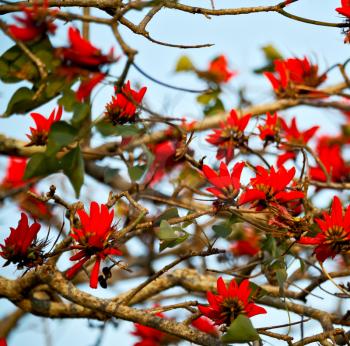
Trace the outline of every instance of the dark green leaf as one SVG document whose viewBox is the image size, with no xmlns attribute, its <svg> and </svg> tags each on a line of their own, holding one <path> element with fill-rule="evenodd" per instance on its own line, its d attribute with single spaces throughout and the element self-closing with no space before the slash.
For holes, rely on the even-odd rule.
<svg viewBox="0 0 350 346">
<path fill-rule="evenodd" d="M 69 88 L 66 88 L 63 92 L 63 93 L 62 97 L 58 100 L 58 104 L 63 106 L 65 110 L 65 111 L 69 112 L 73 111 L 73 108 L 77 101 L 75 94 L 76 93 Z"/>
<path fill-rule="evenodd" d="M 231 233 L 232 230 L 230 226 L 224 223 L 220 223 L 222 224 L 219 224 L 212 226 L 212 228 L 216 236 L 217 237 L 228 238 Z"/>
<path fill-rule="evenodd" d="M 89 115 L 91 110 L 91 108 L 90 104 L 86 103 L 75 103 L 73 107 L 73 117 L 71 122 L 74 127 L 76 128 L 80 128 L 85 120 Z"/>
<path fill-rule="evenodd" d="M 109 136 L 113 135 L 118 136 L 133 136 L 139 133 L 142 129 L 138 128 L 136 124 L 126 125 L 113 125 L 112 123 L 105 121 L 100 121 L 95 127 L 102 135 L 103 136 Z"/>
<path fill-rule="evenodd" d="M 147 168 L 147 165 L 136 165 L 138 166 L 130 167 L 128 168 L 128 172 L 130 177 L 132 181 L 136 181 L 141 179 L 145 172 Z"/>
<path fill-rule="evenodd" d="M 226 333 L 222 336 L 221 340 L 226 343 L 245 343 L 251 341 L 259 340 L 260 339 L 259 335 L 253 326 L 249 318 L 241 314 L 232 322 Z"/>
<path fill-rule="evenodd" d="M 64 121 L 59 121 L 54 123 L 51 127 L 50 132 L 48 138 L 47 150 L 46 151 L 47 155 L 52 155 L 58 152 L 62 148 L 72 143 L 76 138 L 77 134 L 77 130 L 71 125 Z"/>
<path fill-rule="evenodd" d="M 24 179 L 30 179 L 34 177 L 40 177 L 45 176 L 51 174 L 60 170 L 60 162 L 53 156 L 48 156 L 43 153 L 39 153 L 33 155 L 28 162 L 25 170 Z"/>
<path fill-rule="evenodd" d="M 4 116 L 9 116 L 12 114 L 16 113 L 23 114 L 27 112 L 27 110 L 31 109 L 31 105 L 35 104 L 31 101 L 35 93 L 30 89 L 26 87 L 22 87 L 16 90 L 16 91 L 11 98 L 9 102 L 5 113 Z"/>
<path fill-rule="evenodd" d="M 80 191 L 82 186 L 84 182 L 84 162 L 82 154 L 79 145 L 73 149 L 67 154 L 62 158 L 62 167 L 65 174 L 69 179 L 74 189 L 77 198 L 79 197 Z"/>
</svg>

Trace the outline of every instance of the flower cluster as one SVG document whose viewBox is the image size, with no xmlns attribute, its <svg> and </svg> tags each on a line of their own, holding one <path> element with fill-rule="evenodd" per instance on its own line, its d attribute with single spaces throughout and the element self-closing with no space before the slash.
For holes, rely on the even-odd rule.
<svg viewBox="0 0 350 346">
<path fill-rule="evenodd" d="M 106 118 L 114 125 L 119 124 L 123 124 L 129 122 L 135 122 L 136 118 L 137 107 L 140 105 L 147 90 L 147 88 L 143 87 L 138 91 L 133 90 L 130 85 L 130 80 L 121 88 L 121 92 L 118 92 L 116 87 L 116 95 L 112 97 L 111 102 L 106 105 L 106 109 L 105 114 Z"/>
<path fill-rule="evenodd" d="M 267 170 L 261 166 L 256 166 L 256 177 L 252 178 L 250 181 L 251 188 L 246 189 L 239 198 L 238 204 L 241 205 L 249 203 L 257 210 L 261 210 L 267 207 L 271 203 L 275 203 L 283 205 L 296 200 L 304 198 L 304 192 L 295 190 L 291 188 L 287 191 L 286 189 L 294 177 L 296 171 L 294 167 L 288 170 L 282 166 L 276 171 L 274 167 L 269 170 Z"/>
<path fill-rule="evenodd" d="M 281 144 L 281 149 L 285 149 L 285 153 L 279 155 L 277 162 L 277 167 L 281 167 L 285 162 L 291 159 L 295 161 L 298 150 L 295 150 L 307 145 L 310 140 L 318 130 L 319 126 L 314 126 L 309 129 L 304 131 L 300 131 L 297 126 L 296 122 L 296 118 L 294 117 L 291 122 L 290 126 L 288 126 L 284 119 L 281 119 L 281 123 L 283 131 L 281 135 L 286 142 L 286 145 Z"/>
<path fill-rule="evenodd" d="M 318 65 L 310 63 L 309 59 L 305 57 L 302 59 L 296 58 L 292 58 L 285 60 L 275 60 L 275 72 L 264 72 L 265 76 L 269 79 L 276 95 L 281 98 L 296 98 L 305 96 L 309 98 L 312 97 L 319 97 L 326 96 L 321 92 L 315 89 L 326 80 L 327 76 L 324 74 L 319 75 L 318 69 Z"/>
<path fill-rule="evenodd" d="M 240 118 L 235 110 L 231 110 L 230 114 L 225 122 L 221 122 L 220 129 L 213 129 L 214 132 L 208 135 L 206 141 L 215 146 L 218 147 L 216 158 L 219 160 L 225 158 L 227 164 L 233 159 L 234 155 L 234 148 L 245 148 L 247 145 L 248 139 L 245 135 L 244 132 L 249 122 L 251 115 L 247 114 L 241 117 Z"/>
<path fill-rule="evenodd" d="M 18 157 L 10 157 L 8 163 L 4 178 L 0 184 L 0 189 L 7 190 L 23 188 L 25 185 L 29 185 L 30 181 L 24 179 L 25 172 L 27 163 L 27 159 Z M 35 199 L 29 195 L 25 191 L 18 193 L 15 197 L 15 199 L 18 203 L 21 209 L 25 211 L 30 213 L 33 217 L 45 219 L 49 219 L 51 216 L 51 212 L 47 205 L 42 202 Z M 36 186 L 31 186 L 28 190 L 36 194 L 37 194 Z"/>
<path fill-rule="evenodd" d="M 214 186 L 207 188 L 207 192 L 208 191 L 218 198 L 224 201 L 233 202 L 238 195 L 240 191 L 240 179 L 242 171 L 245 165 L 245 162 L 236 163 L 231 173 L 229 171 L 227 167 L 224 162 L 221 162 L 220 169 L 218 173 L 216 172 L 207 165 L 203 165 L 202 170 L 207 180 Z"/>
<path fill-rule="evenodd" d="M 17 16 L 15 18 L 19 25 L 9 25 L 8 28 L 10 34 L 16 39 L 24 42 L 37 40 L 47 33 L 54 34 L 56 30 L 56 26 L 53 22 L 56 11 L 52 11 L 48 10 L 48 0 L 44 0 L 41 7 L 35 0 L 32 7 L 28 7 L 25 5 L 21 4 L 21 7 L 24 14 L 24 18 Z"/>
<path fill-rule="evenodd" d="M 238 285 L 234 278 L 227 287 L 222 277 L 217 280 L 217 296 L 208 290 L 207 295 L 209 306 L 199 305 L 198 307 L 201 313 L 213 321 L 216 326 L 224 325 L 229 326 L 240 314 L 245 315 L 248 317 L 252 317 L 256 315 L 266 313 L 265 309 L 255 304 L 254 303 L 251 297 L 251 291 L 248 280 L 244 280 Z"/>
<path fill-rule="evenodd" d="M 0 252 L 0 256 L 6 260 L 5 266 L 11 263 L 16 264 L 18 269 L 21 269 L 25 267 L 30 268 L 38 266 L 44 262 L 43 249 L 46 244 L 37 240 L 37 235 L 41 227 L 39 223 L 35 222 L 29 226 L 29 221 L 27 216 L 25 213 L 21 213 L 21 218 L 18 224 L 17 228 L 10 228 L 10 235 L 5 240 L 4 246 L 0 244 L 1 251 Z"/>
<path fill-rule="evenodd" d="M 211 61 L 208 68 L 207 73 L 206 71 L 207 76 L 206 76 L 208 80 L 212 81 L 218 84 L 224 83 L 228 83 L 237 73 L 228 69 L 228 64 L 227 59 L 224 55 L 220 55 Z"/>
<path fill-rule="evenodd" d="M 348 23 L 350 19 L 350 2 L 347 0 L 341 0 L 341 7 L 336 8 L 336 10 L 337 12 L 345 17 L 346 17 L 346 22 Z M 345 34 L 344 43 L 350 43 L 350 32 L 349 28 L 346 28 L 344 31 Z"/>
<path fill-rule="evenodd" d="M 110 64 L 116 61 L 113 53 L 113 49 L 106 55 L 102 53 L 100 49 L 96 48 L 92 43 L 81 36 L 79 30 L 71 26 L 68 31 L 69 47 L 61 47 L 56 49 L 55 52 L 56 56 L 62 60 L 63 65 L 60 69 L 60 73 L 66 77 L 66 78 L 73 79 L 80 77 L 82 81 L 76 93 L 76 96 L 79 101 L 84 101 L 90 94 L 94 87 L 104 79 L 106 74 L 100 70 L 105 65 Z"/>
<path fill-rule="evenodd" d="M 259 132 L 260 132 L 259 136 L 261 140 L 264 140 L 266 145 L 269 141 L 273 142 L 277 141 L 279 139 L 278 134 L 279 136 L 280 124 L 280 118 L 279 118 L 277 113 L 272 114 L 268 112 L 266 116 L 266 119 L 264 124 L 262 125 L 258 125 Z"/>
<path fill-rule="evenodd" d="M 341 202 L 337 196 L 334 196 L 333 202 L 330 213 L 323 212 L 323 219 L 317 219 L 315 220 L 319 226 L 321 231 L 314 237 L 307 236 L 301 237 L 298 243 L 315 246 L 314 254 L 316 254 L 316 258 L 321 262 L 325 261 L 329 257 L 333 258 L 338 254 L 343 252 L 345 253 L 349 251 L 350 237 L 350 207 L 349 205 L 343 215 L 343 208 Z"/>
<path fill-rule="evenodd" d="M 95 263 L 91 272 L 90 281 L 90 288 L 97 288 L 99 280 L 100 283 L 104 281 L 102 276 L 99 276 L 101 261 L 106 259 L 109 256 L 120 256 L 122 253 L 115 244 L 115 230 L 112 224 L 114 216 L 114 212 L 108 210 L 107 206 L 103 205 L 99 205 L 95 202 L 91 202 L 90 209 L 90 215 L 87 214 L 85 210 L 77 210 L 81 226 L 73 229 L 70 235 L 75 240 L 75 244 L 70 247 L 70 249 L 79 251 L 69 258 L 72 261 L 79 261 L 69 269 L 66 273 L 67 278 L 72 279 L 89 259 L 95 256 Z"/>
<path fill-rule="evenodd" d="M 32 113 L 30 114 L 34 121 L 37 128 L 30 127 L 31 134 L 27 135 L 30 141 L 30 143 L 26 146 L 36 145 L 41 146 L 47 144 L 48 137 L 52 124 L 56 122 L 61 120 L 62 114 L 62 108 L 63 107 L 59 106 L 56 112 L 55 108 L 47 119 L 42 115 L 38 113 Z"/>
</svg>

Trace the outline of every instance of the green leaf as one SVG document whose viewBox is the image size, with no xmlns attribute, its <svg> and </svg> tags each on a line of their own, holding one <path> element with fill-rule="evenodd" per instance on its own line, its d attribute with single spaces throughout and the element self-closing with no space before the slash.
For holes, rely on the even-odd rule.
<svg viewBox="0 0 350 346">
<path fill-rule="evenodd" d="M 74 189 L 77 198 L 79 197 L 80 191 L 82 186 L 84 182 L 84 162 L 82 154 L 79 145 L 73 149 L 67 154 L 62 158 L 62 167 L 65 174 L 69 179 Z"/>
<path fill-rule="evenodd" d="M 165 220 L 162 220 L 160 224 L 160 228 L 158 232 L 156 233 L 158 238 L 160 239 L 160 251 L 164 250 L 166 248 L 171 248 L 183 242 L 188 238 L 189 234 L 184 230 L 180 227 L 177 226 L 173 227 Z"/>
<path fill-rule="evenodd" d="M 221 340 L 226 343 L 245 343 L 251 341 L 255 341 L 260 339 L 259 335 L 253 326 L 249 318 L 241 314 L 232 322 L 226 333 L 222 336 Z"/>
<path fill-rule="evenodd" d="M 81 128 L 82 125 L 84 121 L 89 115 L 91 111 L 91 107 L 90 104 L 86 103 L 75 103 L 73 107 L 73 115 L 71 123 L 76 128 Z"/>
<path fill-rule="evenodd" d="M 219 224 L 212 226 L 212 228 L 216 236 L 216 237 L 227 238 L 228 238 L 231 233 L 232 230 L 230 226 L 224 223 L 220 223 L 222 224 Z"/>
<path fill-rule="evenodd" d="M 191 60 L 186 56 L 181 56 L 177 62 L 175 70 L 176 72 L 191 71 L 195 69 L 193 64 Z"/>
<path fill-rule="evenodd" d="M 64 107 L 65 112 L 69 112 L 73 111 L 73 108 L 77 101 L 75 94 L 75 92 L 69 88 L 67 88 L 63 90 L 63 94 L 61 98 L 58 100 L 58 104 Z"/>
<path fill-rule="evenodd" d="M 280 291 L 283 294 L 284 284 L 286 281 L 288 276 L 285 262 L 282 260 L 276 260 L 271 266 L 272 269 L 275 274 L 276 279 L 279 285 Z"/>
<path fill-rule="evenodd" d="M 218 98 L 213 105 L 209 105 L 205 107 L 204 112 L 205 115 L 208 116 L 214 115 L 218 113 L 224 112 L 225 110 L 224 106 L 221 100 Z"/>
<path fill-rule="evenodd" d="M 60 170 L 60 162 L 53 156 L 48 156 L 44 153 L 37 153 L 32 156 L 28 162 L 26 168 L 24 176 L 24 180 L 30 179 L 34 177 L 40 177 L 45 176 L 51 174 Z"/>
<path fill-rule="evenodd" d="M 266 64 L 260 68 L 255 69 L 254 72 L 255 73 L 259 74 L 268 71 L 270 72 L 274 71 L 274 61 L 277 59 L 283 59 L 283 55 L 272 45 L 271 44 L 265 46 L 261 48 L 265 56 Z"/>
<path fill-rule="evenodd" d="M 262 50 L 265 56 L 266 60 L 272 62 L 277 59 L 283 59 L 283 55 L 279 52 L 280 51 L 271 44 L 265 46 L 264 47 L 263 45 Z"/>
<path fill-rule="evenodd" d="M 14 113 L 18 113 L 23 114 L 30 107 L 28 107 L 31 102 L 34 95 L 33 91 L 26 87 L 22 87 L 16 90 L 16 91 L 11 98 L 9 102 L 5 113 L 4 116 L 8 116 Z"/>
<path fill-rule="evenodd" d="M 128 172 L 130 177 L 132 181 L 137 181 L 141 179 L 145 172 L 147 168 L 147 165 L 135 165 L 137 166 L 130 167 L 128 168 Z"/>
<path fill-rule="evenodd" d="M 110 136 L 114 135 L 119 136 L 133 136 L 139 133 L 140 133 L 141 129 L 135 124 L 127 125 L 114 125 L 111 123 L 103 120 L 103 121 L 98 122 L 95 127 L 100 132 L 102 136 Z"/>
<path fill-rule="evenodd" d="M 50 132 L 48 136 L 48 142 L 46 151 L 47 155 L 52 155 L 58 152 L 62 148 L 72 143 L 76 138 L 77 134 L 77 130 L 71 125 L 64 121 L 59 121 L 54 123 L 51 127 Z"/>
<path fill-rule="evenodd" d="M 168 220 L 170 219 L 179 217 L 178 209 L 174 207 L 172 208 L 170 208 L 165 211 L 156 218 L 154 222 L 154 226 L 157 227 L 159 226 L 162 220 Z"/>
<path fill-rule="evenodd" d="M 206 93 L 202 94 L 197 97 L 197 101 L 202 104 L 204 105 L 208 105 L 211 101 L 215 101 L 219 95 L 220 94 L 219 91 L 212 91 L 214 92 Z"/>
</svg>

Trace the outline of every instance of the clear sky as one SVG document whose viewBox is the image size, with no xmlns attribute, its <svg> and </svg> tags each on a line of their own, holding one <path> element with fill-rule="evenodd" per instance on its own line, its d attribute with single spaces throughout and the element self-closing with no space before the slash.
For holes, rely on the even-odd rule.
<svg viewBox="0 0 350 346">
<path fill-rule="evenodd" d="M 238 77 L 233 79 L 224 99 L 227 110 L 237 105 L 237 97 L 228 91 L 246 87 L 253 102 L 262 103 L 273 100 L 269 83 L 262 77 L 254 76 L 251 71 L 264 63 L 260 47 L 272 43 L 286 56 L 309 56 L 321 66 L 321 71 L 334 64 L 342 62 L 350 57 L 350 46 L 344 45 L 340 29 L 315 26 L 293 21 L 275 13 L 265 13 L 235 16 L 205 18 L 200 15 L 192 15 L 163 9 L 154 19 L 149 26 L 150 34 L 157 39 L 174 43 L 188 44 L 211 43 L 216 44 L 210 48 L 183 50 L 160 46 L 136 36 L 127 29 L 122 30 L 125 40 L 139 51 L 135 62 L 152 76 L 162 81 L 187 88 L 204 88 L 203 84 L 191 76 L 174 74 L 174 67 L 178 58 L 184 54 L 188 55 L 193 61 L 204 69 L 211 58 L 224 53 L 228 58 L 232 67 L 239 72 Z M 84 346 L 94 346 L 99 333 L 98 329 L 89 329 L 87 321 L 45 321 L 38 318 L 26 317 L 10 340 L 9 346 L 60 346 L 65 345 Z M 164 88 L 148 80 L 132 68 L 129 78 L 133 83 L 137 82 L 148 87 L 146 101 L 154 110 L 179 117 L 185 116 L 196 119 L 202 118 L 201 108 L 195 103 L 195 95 Z M 299 107 L 285 113 L 297 116 L 301 128 L 306 128 L 315 123 L 321 126 L 320 133 L 334 133 L 343 120 L 339 112 Z M 341 18 L 334 10 L 339 4 L 341 0 L 299 0 L 299 2 L 290 6 L 289 11 L 308 18 L 333 22 L 340 22 Z M 100 346 L 133 346 L 134 338 L 128 334 L 132 327 L 131 323 L 121 323 L 118 329 L 109 325 Z M 5 133 L 13 137 L 24 139 L 32 120 L 27 116 L 14 116 L 9 119 L 0 119 L 0 133 Z M 91 30 L 91 40 L 95 45 L 108 51 L 111 46 L 117 46 L 108 28 L 92 25 Z M 17 208 L 7 202 L 0 210 L 0 241 L 7 233 L 8 228 L 16 223 Z M 278 0 L 271 1 L 239 0 L 214 0 L 217 8 L 276 4 Z M 100 114 L 112 94 L 112 87 L 107 86 L 98 91 L 93 109 L 95 115 Z M 256 326 L 289 322 L 286 313 L 280 314 L 271 313 L 267 316 L 257 317 L 252 320 Z M 17 86 L 0 84 L 0 113 L 4 110 L 11 94 Z M 95 294 L 112 296 L 129 287 L 117 284 L 107 291 L 96 291 Z M 61 27 L 55 40 L 57 46 L 65 44 L 67 26 L 61 23 Z M 10 40 L 0 33 L 0 52 L 5 51 L 11 44 Z M 10 304 L 0 300 L 0 316 L 12 308 Z M 19 274 L 8 268 L 4 269 L 0 268 L 1 275 L 11 276 Z M 210 0 L 186 1 L 204 6 L 210 6 Z M 46 115 L 52 109 L 52 105 L 40 107 L 39 111 Z M 333 73 L 329 79 L 329 84 L 340 80 L 339 74 Z M 105 201 L 107 191 L 101 191 L 97 197 L 97 201 Z M 7 161 L 0 157 L 0 177 Z M 129 17 L 133 20 L 141 17 L 145 13 L 136 13 Z M 322 307 L 334 303 L 328 299 L 322 301 Z M 349 303 L 343 299 L 343 309 L 350 308 Z M 120 69 L 118 65 L 110 72 L 116 75 Z M 206 149 L 206 144 L 196 142 L 199 147 Z M 97 11 L 93 15 L 104 15 Z M 316 300 L 310 304 L 321 304 Z M 70 186 L 66 190 L 71 194 Z M 115 50 L 120 55 L 119 47 Z"/>
</svg>

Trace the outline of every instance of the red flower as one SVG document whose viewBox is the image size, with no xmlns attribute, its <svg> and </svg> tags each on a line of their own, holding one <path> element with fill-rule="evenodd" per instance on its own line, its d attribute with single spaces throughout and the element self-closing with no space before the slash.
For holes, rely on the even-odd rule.
<svg viewBox="0 0 350 346">
<path fill-rule="evenodd" d="M 350 20 L 350 1 L 348 0 L 341 0 L 341 7 L 336 8 L 336 11 L 340 14 L 344 16 L 349 18 Z"/>
<path fill-rule="evenodd" d="M 230 247 L 230 251 L 236 256 L 242 256 L 246 255 L 249 256 L 253 256 L 260 252 L 260 239 L 259 235 L 257 235 L 253 229 L 249 227 L 245 227 L 243 231 L 242 238 L 235 241 Z"/>
<path fill-rule="evenodd" d="M 147 173 L 145 180 L 153 186 L 161 180 L 166 174 L 183 165 L 185 161 L 184 157 L 177 160 L 176 155 L 177 150 L 181 144 L 181 142 L 175 139 L 176 140 L 171 140 L 163 141 L 153 145 L 150 145 L 149 148 L 152 153 L 154 157 L 153 161 Z"/>
<path fill-rule="evenodd" d="M 98 72 L 96 73 L 90 74 L 85 78 L 83 78 L 81 83 L 78 89 L 75 94 L 78 101 L 83 102 L 89 97 L 92 91 L 99 83 L 103 81 L 106 76 L 104 73 Z"/>
<path fill-rule="evenodd" d="M 349 0 L 341 0 L 341 7 L 336 8 L 336 11 L 340 14 L 344 16 L 345 16 L 347 21 L 350 19 L 350 4 Z M 350 43 L 350 33 L 349 29 L 344 29 L 346 36 L 344 40 L 344 43 Z"/>
<path fill-rule="evenodd" d="M 74 277 L 84 264 L 87 261 L 93 256 L 95 256 L 96 260 L 91 273 L 90 282 L 90 288 L 97 288 L 101 261 L 110 255 L 114 255 L 121 256 L 121 252 L 114 243 L 113 234 L 115 230 L 112 224 L 114 213 L 113 209 L 110 213 L 106 205 L 99 206 L 96 202 L 91 202 L 90 209 L 90 216 L 83 210 L 78 210 L 77 212 L 79 216 L 81 225 L 80 228 L 74 228 L 70 235 L 77 243 L 70 248 L 79 250 L 76 254 L 70 257 L 70 261 L 79 261 L 65 273 L 68 279 L 70 279 Z"/>
<path fill-rule="evenodd" d="M 234 149 L 241 147 L 246 147 L 248 139 L 244 134 L 244 131 L 248 124 L 252 114 L 247 114 L 241 117 L 238 116 L 235 110 L 231 110 L 226 122 L 221 122 L 220 129 L 213 129 L 214 133 L 208 135 L 206 139 L 207 142 L 218 147 L 216 158 L 219 160 L 225 158 L 227 164 L 233 159 L 234 155 Z"/>
<path fill-rule="evenodd" d="M 318 75 L 318 65 L 313 65 L 305 56 L 304 59 L 292 58 L 285 60 L 275 60 L 275 73 L 269 72 L 264 73 L 271 83 L 276 95 L 281 98 L 291 97 L 294 98 L 303 96 L 312 97 L 323 97 L 327 95 L 315 90 L 320 84 L 324 82 L 327 77 L 326 74 Z"/>
<path fill-rule="evenodd" d="M 292 180 L 296 172 L 294 167 L 288 170 L 287 170 L 282 166 L 276 172 L 273 166 L 270 171 L 260 166 L 256 166 L 256 177 L 251 179 L 250 183 L 252 187 L 246 190 L 240 197 L 238 204 L 241 205 L 249 202 L 253 202 L 252 206 L 257 208 L 257 210 L 262 210 L 270 203 L 286 204 L 291 201 L 305 197 L 304 196 L 304 192 L 292 190 L 285 191 L 287 186 Z"/>
<path fill-rule="evenodd" d="M 60 105 L 57 110 L 53 110 L 48 118 L 46 118 L 42 115 L 38 113 L 32 113 L 30 114 L 34 121 L 37 128 L 30 127 L 31 134 L 26 136 L 29 138 L 30 142 L 27 146 L 34 145 L 47 145 L 48 135 L 51 127 L 53 123 L 59 121 L 62 116 L 62 108 Z"/>
<path fill-rule="evenodd" d="M 328 257 L 334 258 L 336 254 L 341 253 L 343 250 L 347 253 L 350 241 L 350 206 L 348 206 L 344 216 L 341 202 L 336 195 L 333 200 L 332 208 L 330 213 L 323 212 L 323 216 L 324 220 L 320 219 L 315 220 L 322 231 L 314 237 L 309 237 L 305 236 L 300 239 L 298 243 L 310 245 L 316 245 L 314 252 L 316 254 L 316 258 L 321 262 L 325 261 Z"/>
<path fill-rule="evenodd" d="M 320 160 L 323 164 L 326 170 L 330 176 L 333 182 L 343 182 L 349 180 L 350 168 L 346 163 L 342 155 L 341 150 L 341 146 L 338 144 L 331 144 L 326 141 L 321 140 L 318 146 L 317 151 L 317 155 Z M 318 166 L 310 168 L 310 178 L 317 181 L 326 182 L 327 180 L 323 170 Z"/>
<path fill-rule="evenodd" d="M 46 243 L 37 241 L 37 235 L 41 227 L 39 223 L 35 222 L 30 226 L 29 226 L 27 214 L 21 213 L 21 218 L 18 224 L 17 228 L 10 228 L 11 232 L 8 238 L 5 239 L 5 244 L 0 246 L 1 249 L 0 256 L 7 260 L 5 266 L 11 263 L 17 264 L 18 269 L 22 269 L 24 267 L 30 268 L 43 263 L 43 254 L 42 250 Z"/>
<path fill-rule="evenodd" d="M 50 17 L 55 15 L 55 11 L 48 11 L 48 0 L 44 0 L 44 1 L 41 7 L 35 1 L 32 7 L 26 7 L 25 5 L 21 5 L 22 10 L 24 13 L 25 18 L 14 16 L 14 17 L 20 25 L 8 25 L 9 33 L 16 39 L 22 41 L 31 41 L 40 38 L 47 32 L 54 34 L 57 26 L 53 22 L 54 18 Z"/>
<path fill-rule="evenodd" d="M 7 346 L 7 344 L 6 339 L 2 338 L 0 338 L 0 346 Z"/>
<path fill-rule="evenodd" d="M 5 176 L 1 184 L 2 187 L 6 189 L 17 188 L 24 186 L 27 182 L 23 180 L 24 173 L 26 168 L 27 160 L 28 159 L 17 157 L 10 157 L 9 159 L 7 168 Z"/>
<path fill-rule="evenodd" d="M 228 69 L 228 63 L 226 58 L 224 55 L 220 55 L 211 61 L 207 72 L 208 74 L 208 79 L 218 84 L 223 83 L 227 83 L 233 77 L 237 74 L 237 73 Z"/>
<path fill-rule="evenodd" d="M 268 112 L 267 115 L 264 125 L 258 125 L 258 128 L 260 132 L 259 137 L 267 143 L 269 141 L 275 141 L 279 133 L 280 125 L 279 118 L 276 112 L 272 114 Z"/>
<path fill-rule="evenodd" d="M 9 189 L 20 188 L 24 186 L 30 182 L 23 179 L 27 163 L 27 159 L 23 158 L 15 157 L 10 157 L 5 176 L 3 180 L 0 185 L 0 188 L 7 190 Z M 33 217 L 46 218 L 51 218 L 51 213 L 47 206 L 44 203 L 37 200 L 28 195 L 26 192 L 19 192 L 15 197 L 15 199 L 18 203 L 20 208 L 30 213 Z M 28 190 L 34 193 L 37 193 L 35 187 L 32 187 Z"/>
<path fill-rule="evenodd" d="M 191 325 L 197 329 L 203 332 L 211 335 L 217 337 L 219 333 L 217 328 L 215 326 L 207 317 L 203 316 L 200 317 L 196 319 L 191 322 Z"/>
<path fill-rule="evenodd" d="M 251 291 L 248 280 L 243 280 L 239 286 L 233 278 L 227 288 L 227 286 L 221 276 L 217 281 L 217 291 L 218 295 L 214 295 L 211 291 L 207 291 L 207 298 L 210 306 L 199 305 L 198 307 L 201 313 L 213 321 L 215 325 L 220 325 L 224 324 L 228 326 L 241 314 L 245 315 L 248 317 L 252 317 L 256 315 L 266 313 L 265 309 L 254 304 L 250 296 L 251 295 Z"/>
<path fill-rule="evenodd" d="M 289 127 L 284 120 L 285 119 L 281 119 L 281 124 L 284 132 L 282 137 L 290 144 L 305 146 L 308 142 L 314 135 L 320 126 L 315 126 L 305 131 L 302 132 L 297 128 L 296 119 L 294 116 Z M 278 156 L 277 167 L 282 166 L 287 160 L 291 159 L 295 160 L 297 155 L 298 151 L 292 149 L 288 146 L 281 146 L 287 151 L 283 154 Z"/>
<path fill-rule="evenodd" d="M 202 170 L 204 174 L 207 179 L 214 187 L 207 188 L 207 190 L 218 198 L 222 200 L 227 200 L 231 201 L 235 199 L 239 193 L 240 187 L 240 177 L 245 164 L 244 162 L 236 163 L 230 175 L 227 167 L 224 162 L 221 162 L 220 167 L 219 173 L 216 172 L 207 165 L 203 165 Z"/>
<path fill-rule="evenodd" d="M 140 105 L 147 90 L 147 87 L 142 87 L 138 92 L 130 88 L 130 81 L 128 81 L 122 88 L 120 93 L 118 93 L 116 88 L 116 95 L 112 97 L 111 102 L 107 104 L 105 114 L 108 119 L 114 124 L 123 124 L 129 122 L 135 122 L 136 118 L 136 114 L 137 108 Z"/>
<path fill-rule="evenodd" d="M 165 340 L 167 336 L 165 333 L 154 328 L 149 327 L 136 323 L 134 323 L 135 330 L 131 334 L 134 335 L 142 339 L 138 342 L 133 345 L 135 346 L 159 346 L 164 345 L 164 338 Z M 165 318 L 164 314 L 160 313 L 158 313 L 155 315 L 161 318 Z"/>
<path fill-rule="evenodd" d="M 56 50 L 56 54 L 63 60 L 66 65 L 71 66 L 75 66 L 95 71 L 99 69 L 103 65 L 112 63 L 116 60 L 113 55 L 113 49 L 111 49 L 108 55 L 102 54 L 101 50 L 92 45 L 91 42 L 83 38 L 80 34 L 79 30 L 71 26 L 68 31 L 68 35 L 70 46 L 67 48 L 61 47 Z"/>
</svg>

